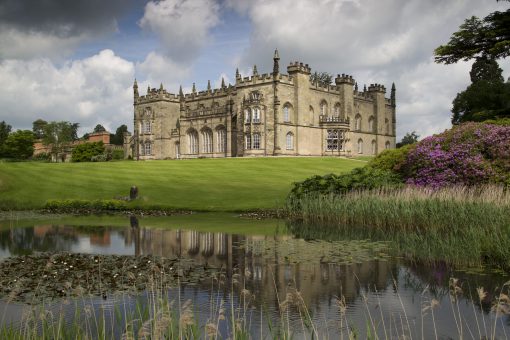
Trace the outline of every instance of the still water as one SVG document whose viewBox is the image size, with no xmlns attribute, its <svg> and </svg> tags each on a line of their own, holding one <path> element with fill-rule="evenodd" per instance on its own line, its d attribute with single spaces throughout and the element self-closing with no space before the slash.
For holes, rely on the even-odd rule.
<svg viewBox="0 0 510 340">
<path fill-rule="evenodd" d="M 168 289 L 169 299 L 178 304 L 190 299 L 195 317 L 203 326 L 221 306 L 243 306 L 243 317 L 253 338 L 271 338 L 275 326 L 284 328 L 296 338 L 310 338 L 313 332 L 320 338 L 337 338 L 351 330 L 361 339 L 376 333 L 382 338 L 399 338 L 403 334 L 416 339 L 457 339 L 462 331 L 464 338 L 480 339 L 486 334 L 490 337 L 494 329 L 497 338 L 506 338 L 510 333 L 510 318 L 504 313 L 495 313 L 492 307 L 504 284 L 510 279 L 506 274 L 487 271 L 472 272 L 451 267 L 444 263 L 424 265 L 393 256 L 387 243 L 364 240 L 305 240 L 294 237 L 284 221 L 242 219 L 233 215 L 202 214 L 180 217 L 150 218 L 106 217 L 100 218 L 62 218 L 39 220 L 0 221 L 0 263 L 13 257 L 46 252 L 65 252 L 87 254 L 126 255 L 191 259 L 199 266 L 220 268 L 225 280 L 199 279 L 195 282 Z M 134 308 L 136 302 L 150 300 L 152 292 L 122 293 L 96 297 L 56 299 L 44 302 L 44 309 L 65 313 L 67 322 L 72 320 L 76 308 L 106 312 L 107 321 L 115 318 L 114 305 L 125 311 Z M 18 325 L 33 305 L 3 297 L 0 301 L 0 321 L 5 325 Z M 221 338 L 230 334 L 228 316 L 218 324 Z M 480 286 L 488 295 L 480 302 L 477 290 Z M 451 278 L 458 279 L 456 293 L 452 296 Z M 119 330 L 113 330 L 114 337 L 120 337 Z"/>
</svg>

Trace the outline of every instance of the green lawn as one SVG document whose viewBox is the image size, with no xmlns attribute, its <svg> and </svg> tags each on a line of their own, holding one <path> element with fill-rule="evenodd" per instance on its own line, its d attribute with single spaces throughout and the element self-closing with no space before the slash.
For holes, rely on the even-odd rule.
<svg viewBox="0 0 510 340">
<path fill-rule="evenodd" d="M 127 196 L 132 185 L 138 186 L 141 198 L 138 204 L 147 206 L 158 205 L 174 209 L 185 209 L 215 211 L 233 211 L 275 208 L 281 206 L 293 182 L 302 180 L 312 175 L 345 172 L 365 164 L 365 161 L 337 158 L 263 158 L 205 159 L 170 161 L 154 161 L 138 162 L 130 161 L 95 163 L 42 163 L 36 162 L 0 163 L 0 209 L 22 209 L 41 208 L 48 199 L 111 199 L 117 196 Z"/>
</svg>

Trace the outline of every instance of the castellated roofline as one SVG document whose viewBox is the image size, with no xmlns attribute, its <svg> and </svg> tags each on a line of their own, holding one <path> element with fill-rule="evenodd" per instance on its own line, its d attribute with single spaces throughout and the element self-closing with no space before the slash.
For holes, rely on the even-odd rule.
<svg viewBox="0 0 510 340">
<path fill-rule="evenodd" d="M 338 74 L 336 78 L 335 79 L 335 83 L 338 85 L 344 84 L 353 85 L 355 84 L 355 80 L 354 79 L 351 75 L 343 74 Z"/>
<path fill-rule="evenodd" d="M 379 84 L 375 83 L 376 84 L 370 84 L 370 86 L 368 88 L 368 92 L 379 92 L 386 93 L 386 89 L 384 85 Z"/>
<path fill-rule="evenodd" d="M 311 72 L 311 66 L 310 68 L 308 64 L 303 64 L 302 62 L 294 61 L 296 62 L 291 62 L 287 68 L 287 72 L 291 75 L 295 73 L 301 73 L 309 75 Z"/>
</svg>

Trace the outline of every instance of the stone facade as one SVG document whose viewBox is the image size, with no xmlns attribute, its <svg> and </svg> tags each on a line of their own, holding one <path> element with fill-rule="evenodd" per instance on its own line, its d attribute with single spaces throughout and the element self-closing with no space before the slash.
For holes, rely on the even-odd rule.
<svg viewBox="0 0 510 340">
<path fill-rule="evenodd" d="M 287 67 L 287 74 L 279 73 L 279 54 L 275 50 L 273 73 L 259 75 L 255 66 L 251 77 L 241 77 L 237 70 L 235 84 L 226 86 L 223 81 L 220 89 L 211 89 L 210 81 L 206 91 L 197 92 L 194 85 L 191 93 L 184 94 L 181 87 L 178 95 L 169 93 L 161 85 L 159 89 L 147 89 L 147 94 L 140 97 L 136 80 L 134 86 L 134 133 L 125 135 L 125 155 L 141 160 L 210 157 L 289 156 L 340 156 L 375 155 L 386 149 L 395 147 L 395 88 L 393 84 L 390 98 L 385 98 L 386 89 L 383 85 L 373 84 L 359 92 L 353 77 L 343 74 L 336 77 L 333 84 L 323 87 L 310 81 L 311 68 L 306 64 L 294 62 Z"/>
</svg>

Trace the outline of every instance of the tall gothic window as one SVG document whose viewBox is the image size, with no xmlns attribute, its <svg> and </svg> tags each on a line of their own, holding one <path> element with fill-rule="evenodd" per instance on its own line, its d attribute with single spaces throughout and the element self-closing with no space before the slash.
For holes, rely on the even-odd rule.
<svg viewBox="0 0 510 340">
<path fill-rule="evenodd" d="M 361 115 L 357 114 L 355 118 L 355 129 L 356 131 L 360 131 L 361 129 Z"/>
<path fill-rule="evenodd" d="M 294 136 L 292 132 L 288 132 L 286 135 L 286 149 L 289 150 L 293 150 L 294 148 Z"/>
<path fill-rule="evenodd" d="M 226 148 L 226 132 L 225 128 L 219 128 L 217 131 L 217 148 L 218 152 L 225 152 Z"/>
<path fill-rule="evenodd" d="M 387 119 L 385 119 L 385 124 L 386 134 L 389 135 L 390 133 L 390 127 L 389 120 Z"/>
<path fill-rule="evenodd" d="M 327 115 L 327 105 L 326 101 L 322 101 L 320 105 L 320 115 Z"/>
<path fill-rule="evenodd" d="M 339 150 L 339 131 L 335 129 L 330 129 L 332 130 L 327 130 L 326 148 L 328 152 L 329 151 Z"/>
<path fill-rule="evenodd" d="M 368 121 L 369 129 L 370 132 L 374 132 L 375 128 L 375 120 L 373 116 L 371 116 Z"/>
<path fill-rule="evenodd" d="M 191 154 L 197 154 L 198 152 L 198 133 L 195 131 L 197 130 L 192 130 L 188 132 L 189 152 Z"/>
<path fill-rule="evenodd" d="M 388 140 L 385 144 L 385 149 L 390 149 L 390 143 Z"/>
<path fill-rule="evenodd" d="M 151 122 L 150 120 L 147 120 L 142 122 L 142 132 L 147 134 L 151 133 L 152 129 Z"/>
<path fill-rule="evenodd" d="M 251 121 L 251 111 L 248 107 L 248 109 L 245 109 L 245 123 L 250 123 Z"/>
<path fill-rule="evenodd" d="M 363 140 L 361 139 L 359 139 L 357 143 L 357 151 L 359 154 L 363 153 Z"/>
<path fill-rule="evenodd" d="M 151 155 L 152 153 L 152 144 L 150 142 L 146 142 L 144 145 L 144 154 L 147 155 Z"/>
<path fill-rule="evenodd" d="M 255 149 L 260 149 L 260 134 L 258 133 L 254 133 L 252 142 L 253 142 L 252 148 Z"/>
<path fill-rule="evenodd" d="M 340 117 L 340 103 L 336 103 L 334 107 L 334 115 L 338 117 L 339 115 Z"/>
<path fill-rule="evenodd" d="M 202 152 L 207 153 L 211 153 L 212 151 L 212 131 L 209 129 L 205 129 L 203 130 L 202 131 L 202 144 L 203 142 L 202 148 Z"/>
<path fill-rule="evenodd" d="M 286 104 L 283 108 L 283 120 L 284 122 L 288 122 L 290 121 L 289 106 L 287 105 Z"/>
<path fill-rule="evenodd" d="M 141 156 L 145 155 L 145 145 L 142 141 L 139 146 L 139 153 Z"/>
<path fill-rule="evenodd" d="M 250 134 L 246 134 L 245 137 L 245 149 L 247 150 L 251 149 L 251 136 Z"/>
<path fill-rule="evenodd" d="M 253 123 L 259 123 L 260 121 L 260 109 L 258 108 L 254 108 L 253 111 L 253 115 L 252 119 Z"/>
<path fill-rule="evenodd" d="M 376 141 L 374 140 L 372 140 L 371 145 L 371 151 L 372 155 L 375 155 L 376 153 Z"/>
</svg>

